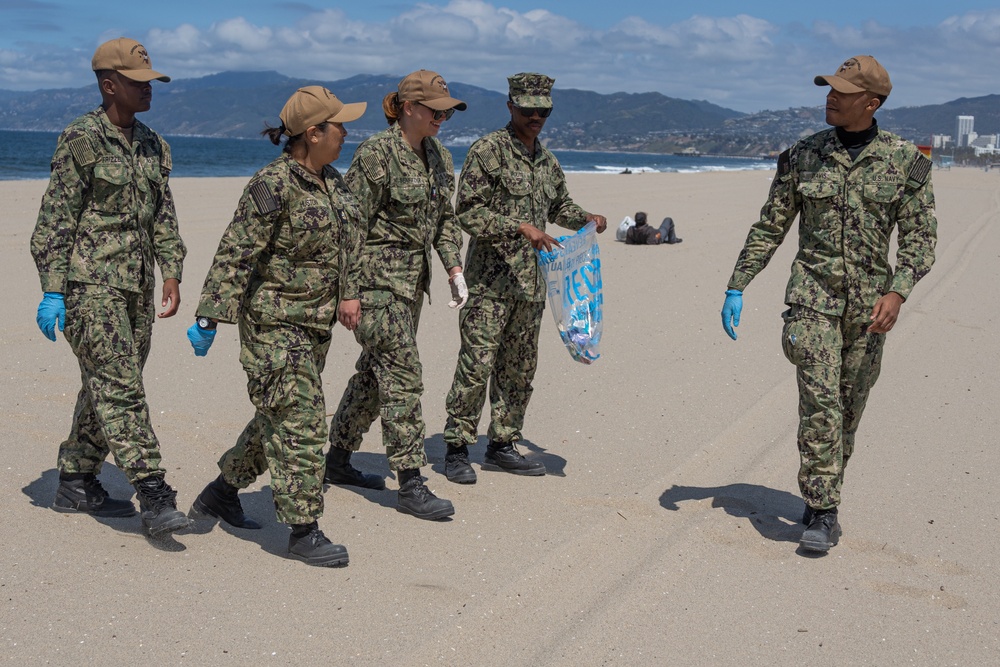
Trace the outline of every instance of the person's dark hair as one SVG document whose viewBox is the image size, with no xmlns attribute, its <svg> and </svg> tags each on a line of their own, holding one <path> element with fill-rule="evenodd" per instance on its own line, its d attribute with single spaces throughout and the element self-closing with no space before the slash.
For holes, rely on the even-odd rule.
<svg viewBox="0 0 1000 667">
<path fill-rule="evenodd" d="M 100 82 L 113 74 L 114 70 L 109 70 L 106 69 L 102 70 L 95 70 L 94 73 L 99 83 Z"/>
<path fill-rule="evenodd" d="M 402 105 L 399 100 L 397 91 L 388 94 L 383 98 L 382 107 L 383 113 L 387 121 L 390 126 L 397 122 L 401 114 L 402 109 Z"/>
<path fill-rule="evenodd" d="M 647 221 L 647 213 L 639 211 L 635 214 L 634 219 L 637 224 L 645 224 Z"/>
<path fill-rule="evenodd" d="M 279 126 L 275 128 L 265 123 L 265 129 L 260 132 L 261 136 L 265 136 L 275 145 L 279 145 L 286 129 L 283 123 Z M 290 153 L 293 146 L 298 142 L 302 141 L 304 132 L 287 138 L 282 149 L 282 153 Z M 325 121 L 316 125 L 316 128 L 325 131 L 329 123 Z"/>
<path fill-rule="evenodd" d="M 879 101 L 880 102 L 879 109 L 881 109 L 884 105 L 888 97 L 888 95 L 875 95 L 875 96 Z"/>
</svg>

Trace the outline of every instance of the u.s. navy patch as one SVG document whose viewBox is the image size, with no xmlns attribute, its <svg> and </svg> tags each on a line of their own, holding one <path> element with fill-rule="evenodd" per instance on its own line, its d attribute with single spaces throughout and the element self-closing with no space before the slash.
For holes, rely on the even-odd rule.
<svg viewBox="0 0 1000 667">
<path fill-rule="evenodd" d="M 272 192 L 264 181 L 257 181 L 250 186 L 249 191 L 253 203 L 259 214 L 264 215 L 270 214 L 278 209 L 278 204 Z"/>
<path fill-rule="evenodd" d="M 96 162 L 96 156 L 87 138 L 80 136 L 69 141 L 69 148 L 75 160 L 79 165 L 84 166 L 89 165 Z"/>
<path fill-rule="evenodd" d="M 919 155 L 911 167 L 908 174 L 908 179 L 912 180 L 921 185 L 925 184 L 932 166 L 932 161 L 923 155 Z"/>
</svg>

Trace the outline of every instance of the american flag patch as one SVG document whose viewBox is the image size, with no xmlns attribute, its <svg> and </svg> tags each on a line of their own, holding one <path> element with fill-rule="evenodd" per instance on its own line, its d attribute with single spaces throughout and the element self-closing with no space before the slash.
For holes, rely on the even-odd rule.
<svg viewBox="0 0 1000 667">
<path fill-rule="evenodd" d="M 484 169 L 490 174 L 494 174 L 499 171 L 500 167 L 499 157 L 497 156 L 495 147 L 490 146 L 481 156 Z"/>
<path fill-rule="evenodd" d="M 258 212 L 262 215 L 270 214 L 278 209 L 278 204 L 272 192 L 263 181 L 258 181 L 251 185 L 249 189 L 250 195 Z"/>
<path fill-rule="evenodd" d="M 385 174 L 384 168 L 382 164 L 373 153 L 369 152 L 363 155 L 359 158 L 361 165 L 369 179 L 374 182 L 381 182 Z"/>
<path fill-rule="evenodd" d="M 78 137 L 69 141 L 69 147 L 73 155 L 75 160 L 79 165 L 83 166 L 91 164 L 96 161 L 96 156 L 89 142 L 86 137 Z"/>
<path fill-rule="evenodd" d="M 908 174 L 908 178 L 922 185 L 926 182 L 929 173 L 931 169 L 932 163 L 927 157 L 920 155 L 911 167 Z"/>
</svg>

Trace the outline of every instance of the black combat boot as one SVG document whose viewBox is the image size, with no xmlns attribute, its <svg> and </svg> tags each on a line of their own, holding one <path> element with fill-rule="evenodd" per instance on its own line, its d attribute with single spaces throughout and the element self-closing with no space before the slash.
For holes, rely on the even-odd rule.
<svg viewBox="0 0 1000 667">
<path fill-rule="evenodd" d="M 163 476 L 156 475 L 144 478 L 135 483 L 140 506 L 143 531 L 151 538 L 158 539 L 178 530 L 188 527 L 189 519 L 176 508 L 176 492 L 165 481 Z"/>
<path fill-rule="evenodd" d="M 60 473 L 58 486 L 53 506 L 54 511 L 70 513 L 86 513 L 99 517 L 130 517 L 137 513 L 132 502 L 110 498 L 101 483 L 93 473 Z"/>
<path fill-rule="evenodd" d="M 801 522 L 804 525 L 808 527 L 811 523 L 813 518 L 814 510 L 808 505 L 806 505 L 803 514 Z"/>
<path fill-rule="evenodd" d="M 326 457 L 326 469 L 324 482 L 330 484 L 349 485 L 378 490 L 386 489 L 384 479 L 378 475 L 364 473 L 353 467 L 350 462 L 352 451 L 332 446 Z"/>
<path fill-rule="evenodd" d="M 814 552 L 826 552 L 838 543 L 841 533 L 841 529 L 837 517 L 838 512 L 836 508 L 828 510 L 813 510 L 813 515 L 808 527 L 803 533 L 800 539 L 800 547 L 804 550 Z"/>
<path fill-rule="evenodd" d="M 456 448 L 449 445 L 445 459 L 445 473 L 448 480 L 460 484 L 475 484 L 477 480 L 477 476 L 475 471 L 469 463 L 468 448 L 465 444 Z"/>
<path fill-rule="evenodd" d="M 398 471 L 399 484 L 397 510 L 422 519 L 433 520 L 443 519 L 454 514 L 454 507 L 450 501 L 437 498 L 425 485 L 418 469 Z"/>
<path fill-rule="evenodd" d="M 208 484 L 194 502 L 188 514 L 189 518 L 198 521 L 219 519 L 234 527 L 253 530 L 260 529 L 261 525 L 255 521 L 246 517 L 239 499 L 237 487 L 230 485 L 220 474 L 214 481 Z"/>
<path fill-rule="evenodd" d="M 318 527 L 317 521 L 309 524 L 300 524 L 292 525 L 292 532 L 289 538 L 288 552 L 290 556 L 312 566 L 329 567 L 337 567 L 346 566 L 349 561 L 348 552 L 344 546 L 333 544 Z"/>
<path fill-rule="evenodd" d="M 512 443 L 498 442 L 491 440 L 486 450 L 483 465 L 483 469 L 506 471 L 517 475 L 536 476 L 546 475 L 546 470 L 544 464 L 538 461 L 531 461 L 522 456 L 517 450 Z"/>
</svg>

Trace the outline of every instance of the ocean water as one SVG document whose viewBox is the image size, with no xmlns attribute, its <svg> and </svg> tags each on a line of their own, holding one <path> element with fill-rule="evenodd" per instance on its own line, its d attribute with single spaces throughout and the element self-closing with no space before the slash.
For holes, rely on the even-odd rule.
<svg viewBox="0 0 1000 667">
<path fill-rule="evenodd" d="M 264 138 L 238 139 L 166 135 L 172 150 L 173 177 L 249 177 L 279 154 L 280 149 Z M 645 153 L 620 153 L 555 150 L 555 154 L 566 172 L 619 174 L 627 170 L 633 173 L 650 172 L 693 172 L 769 169 L 774 167 L 773 159 L 655 154 Z M 49 164 L 59 133 L 13 131 L 0 130 L 0 180 L 48 179 Z M 357 143 L 347 143 L 335 166 L 343 172 L 348 169 Z M 467 146 L 448 146 L 453 156 L 456 170 L 460 170 L 467 152 Z"/>
</svg>

